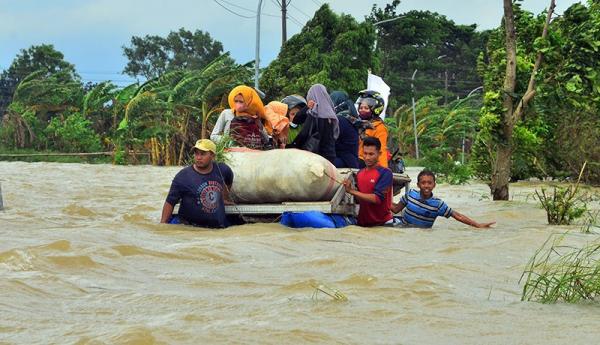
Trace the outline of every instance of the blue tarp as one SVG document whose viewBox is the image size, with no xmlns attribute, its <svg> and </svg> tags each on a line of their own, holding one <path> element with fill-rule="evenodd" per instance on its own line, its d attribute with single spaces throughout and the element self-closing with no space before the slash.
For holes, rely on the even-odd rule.
<svg viewBox="0 0 600 345">
<path fill-rule="evenodd" d="M 355 218 L 336 214 L 327 214 L 317 211 L 308 211 L 304 212 L 283 212 L 280 223 L 283 225 L 294 228 L 339 228 L 356 224 Z"/>
</svg>

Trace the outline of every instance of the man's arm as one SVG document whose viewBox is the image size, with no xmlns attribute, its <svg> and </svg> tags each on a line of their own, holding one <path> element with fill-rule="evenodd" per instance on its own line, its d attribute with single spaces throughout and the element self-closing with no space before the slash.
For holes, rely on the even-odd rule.
<svg viewBox="0 0 600 345">
<path fill-rule="evenodd" d="M 222 195 L 223 195 L 223 201 L 225 205 L 234 205 L 234 203 L 230 198 L 230 190 L 232 186 L 231 184 L 227 185 L 226 185 Z"/>
<path fill-rule="evenodd" d="M 211 133 L 210 138 L 212 141 L 216 142 L 220 141 L 223 135 L 224 131 L 225 123 L 226 123 L 224 111 L 219 115 L 219 116 Z"/>
<path fill-rule="evenodd" d="M 401 200 L 397 203 L 392 203 L 391 210 L 394 214 L 401 212 L 404 208 L 406 206 Z"/>
<path fill-rule="evenodd" d="M 454 210 L 452 212 L 452 217 L 462 223 L 478 228 L 490 228 L 492 224 L 493 226 L 496 222 L 483 223 L 479 223 L 472 219 Z"/>
<path fill-rule="evenodd" d="M 344 183 L 343 183 L 347 193 L 352 195 L 354 196 L 361 201 L 369 202 L 370 203 L 377 204 L 381 202 L 380 198 L 375 194 L 369 194 L 358 191 L 353 188 L 350 180 L 345 180 Z"/>
<path fill-rule="evenodd" d="M 170 202 L 165 202 L 163 208 L 162 212 L 161 219 L 160 223 L 167 223 L 171 217 L 174 209 L 174 206 L 169 203 Z"/>
</svg>

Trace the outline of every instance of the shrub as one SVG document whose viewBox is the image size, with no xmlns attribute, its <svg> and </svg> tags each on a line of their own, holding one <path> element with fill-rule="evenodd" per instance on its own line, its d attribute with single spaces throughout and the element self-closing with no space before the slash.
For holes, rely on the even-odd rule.
<svg viewBox="0 0 600 345">
<path fill-rule="evenodd" d="M 101 150 L 102 147 L 100 137 L 91 129 L 91 124 L 79 111 L 65 116 L 64 120 L 60 117 L 53 117 L 45 131 L 49 138 L 53 139 L 55 149 L 65 152 L 92 152 Z"/>
</svg>

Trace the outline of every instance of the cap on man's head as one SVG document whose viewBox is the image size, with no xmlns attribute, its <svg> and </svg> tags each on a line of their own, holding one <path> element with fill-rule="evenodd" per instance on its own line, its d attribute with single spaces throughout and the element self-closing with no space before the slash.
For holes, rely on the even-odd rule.
<svg viewBox="0 0 600 345">
<path fill-rule="evenodd" d="M 194 147 L 191 149 L 193 150 L 197 149 L 203 151 L 209 151 L 215 154 L 216 154 L 216 146 L 214 142 L 208 139 L 198 139 Z"/>
</svg>

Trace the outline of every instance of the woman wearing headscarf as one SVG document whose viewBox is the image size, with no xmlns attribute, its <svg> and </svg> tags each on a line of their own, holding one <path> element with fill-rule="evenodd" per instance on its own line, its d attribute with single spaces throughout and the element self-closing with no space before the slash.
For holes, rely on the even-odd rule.
<svg viewBox="0 0 600 345">
<path fill-rule="evenodd" d="M 234 111 L 234 119 L 230 122 L 229 133 L 232 140 L 238 145 L 254 149 L 262 150 L 270 148 L 269 138 L 261 121 L 265 116 L 265 110 L 262 102 L 256 91 L 252 88 L 244 85 L 236 86 L 229 94 L 228 99 L 229 106 Z"/>
<path fill-rule="evenodd" d="M 338 168 L 359 168 L 358 155 L 359 137 L 357 128 L 353 124 L 359 116 L 354 105 L 345 91 L 335 91 L 330 94 L 339 123 L 340 133 L 335 144 L 336 158 L 333 164 Z"/>
<path fill-rule="evenodd" d="M 302 126 L 306 120 L 307 103 L 305 98 L 299 95 L 289 95 L 284 98 L 280 101 L 288 106 L 287 116 L 290 122 L 289 124 L 288 141 L 290 147 L 301 130 Z"/>
<path fill-rule="evenodd" d="M 285 103 L 274 101 L 272 101 L 265 106 L 265 116 L 267 133 L 272 136 L 275 148 L 285 148 L 288 139 L 289 119 L 286 115 L 288 111 L 288 107 Z"/>
<path fill-rule="evenodd" d="M 340 132 L 339 121 L 333 108 L 333 104 L 325 86 L 321 84 L 314 84 L 309 90 L 306 98 L 308 108 L 306 120 L 300 132 L 293 143 L 294 147 L 313 152 L 319 154 L 333 163 L 336 157 L 335 150 L 335 141 L 338 137 Z"/>
</svg>

